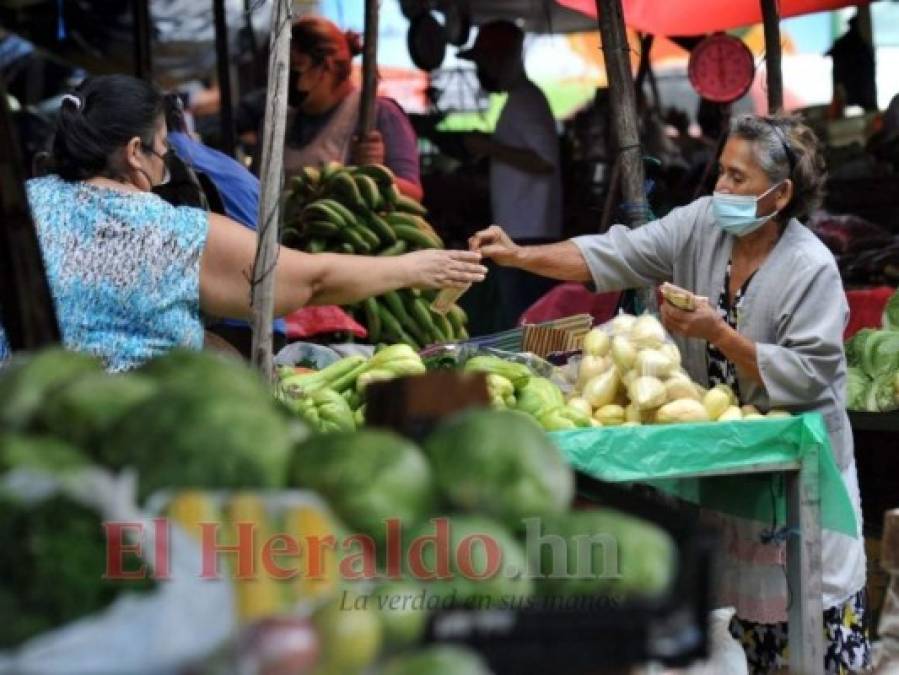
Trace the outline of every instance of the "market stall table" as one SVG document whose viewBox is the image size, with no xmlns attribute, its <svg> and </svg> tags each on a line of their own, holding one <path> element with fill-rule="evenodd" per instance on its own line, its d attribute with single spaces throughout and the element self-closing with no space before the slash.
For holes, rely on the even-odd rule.
<svg viewBox="0 0 899 675">
<path fill-rule="evenodd" d="M 821 528 L 856 536 L 857 524 L 850 500 L 831 453 L 823 419 L 815 412 L 794 417 L 736 422 L 585 429 L 552 434 L 574 469 L 604 481 L 649 483 L 669 493 L 709 509 L 741 517 L 785 524 L 787 536 L 787 578 L 792 597 L 800 600 L 789 605 L 789 672 L 810 674 L 820 672 L 824 658 L 821 559 Z M 772 499 L 771 483 L 783 479 L 785 490 Z"/>
</svg>

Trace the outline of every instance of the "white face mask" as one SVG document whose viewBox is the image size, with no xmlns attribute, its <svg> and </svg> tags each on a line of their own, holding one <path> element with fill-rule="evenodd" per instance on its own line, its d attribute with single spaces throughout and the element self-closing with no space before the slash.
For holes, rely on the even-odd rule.
<svg viewBox="0 0 899 675">
<path fill-rule="evenodd" d="M 764 216 L 757 216 L 758 202 L 782 184 L 777 183 L 760 195 L 737 195 L 717 192 L 713 193 L 712 206 L 716 221 L 720 228 L 724 231 L 739 237 L 752 233 L 778 214 L 779 210 Z"/>
</svg>

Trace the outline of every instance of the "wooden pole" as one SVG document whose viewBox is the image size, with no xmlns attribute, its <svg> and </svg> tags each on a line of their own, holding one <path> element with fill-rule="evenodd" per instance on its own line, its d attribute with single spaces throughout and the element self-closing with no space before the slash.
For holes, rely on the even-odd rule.
<svg viewBox="0 0 899 675">
<path fill-rule="evenodd" d="M 291 0 L 275 0 L 272 11 L 267 93 L 262 144 L 260 201 L 257 228 L 258 241 L 251 282 L 252 328 L 252 363 L 268 379 L 274 378 L 273 363 L 272 324 L 274 313 L 274 272 L 279 250 L 278 236 L 279 232 L 280 198 L 283 180 L 283 157 L 289 64 L 291 17 Z"/>
<path fill-rule="evenodd" d="M 359 136 L 363 137 L 373 130 L 375 125 L 375 105 L 377 94 L 377 55 L 379 0 L 365 0 L 365 19 L 363 53 L 362 88 L 360 107 Z"/>
<path fill-rule="evenodd" d="M 24 187 L 24 176 L 21 157 L 3 80 L 0 77 L 0 146 L 8 150 L 0 154 L 0 315 L 11 350 L 34 349 L 61 341 L 51 293 L 44 269 L 43 260 Z"/>
<path fill-rule="evenodd" d="M 646 202 L 644 190 L 644 179 L 633 78 L 631 72 L 630 53 L 620 0 L 597 0 L 604 57 L 608 80 L 614 135 L 621 164 L 622 191 L 627 207 L 630 225 L 635 226 L 646 222 Z"/>
<path fill-rule="evenodd" d="M 766 67 L 768 98 L 768 114 L 774 114 L 783 108 L 783 90 L 781 60 L 781 44 L 779 20 L 780 20 L 777 0 L 761 0 L 761 5 L 763 16 L 766 58 Z"/>
<path fill-rule="evenodd" d="M 217 67 L 217 73 L 220 95 L 220 106 L 219 115 L 221 134 L 221 146 L 224 152 L 233 158 L 235 154 L 236 144 L 233 113 L 232 72 L 228 36 L 228 31 L 225 0 L 213 0 L 213 7 L 215 34 L 215 43 Z"/>
<path fill-rule="evenodd" d="M 134 61 L 135 77 L 149 81 L 152 80 L 152 22 L 149 7 L 149 0 L 133 0 L 132 4 L 134 35 Z"/>
<path fill-rule="evenodd" d="M 631 70 L 630 51 L 623 15 L 621 0 L 596 0 L 603 51 L 610 93 L 611 113 L 621 175 L 621 189 L 624 201 L 624 212 L 631 228 L 647 222 L 649 209 L 644 190 L 644 175 L 639 135 L 634 83 Z M 656 311 L 657 305 L 654 288 L 640 293 L 640 299 L 646 311 Z"/>
</svg>

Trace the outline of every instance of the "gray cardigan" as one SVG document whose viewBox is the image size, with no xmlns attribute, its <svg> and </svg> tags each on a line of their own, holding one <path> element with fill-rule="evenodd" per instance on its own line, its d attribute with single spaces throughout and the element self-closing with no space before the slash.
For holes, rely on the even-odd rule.
<svg viewBox="0 0 899 675">
<path fill-rule="evenodd" d="M 845 408 L 846 365 L 842 336 L 848 317 L 848 305 L 834 257 L 816 236 L 795 219 L 789 222 L 782 236 L 748 286 L 738 319 L 738 332 L 756 343 L 758 364 L 764 387 L 738 374 L 742 399 L 762 409 L 779 408 L 795 412 L 814 410 L 822 413 L 828 430 L 836 462 L 842 471 L 853 461 L 852 436 Z M 714 300 L 720 296 L 734 238 L 715 225 L 709 197 L 704 197 L 634 231 L 618 224 L 604 234 L 583 236 L 572 240 L 583 254 L 599 292 L 650 286 L 667 281 Z M 683 355 L 684 367 L 697 382 L 708 385 L 706 344 L 703 340 L 674 337 Z"/>
</svg>

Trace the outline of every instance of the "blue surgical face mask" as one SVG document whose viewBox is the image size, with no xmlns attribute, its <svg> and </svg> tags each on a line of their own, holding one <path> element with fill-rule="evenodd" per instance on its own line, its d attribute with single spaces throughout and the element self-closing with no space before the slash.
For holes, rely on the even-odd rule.
<svg viewBox="0 0 899 675">
<path fill-rule="evenodd" d="M 759 196 L 747 195 L 737 195 L 717 192 L 713 193 L 712 204 L 713 212 L 717 223 L 722 230 L 739 237 L 744 236 L 758 229 L 772 218 L 778 214 L 777 210 L 770 214 L 763 216 L 756 216 L 758 202 L 778 187 L 781 183 L 777 183 Z"/>
</svg>

